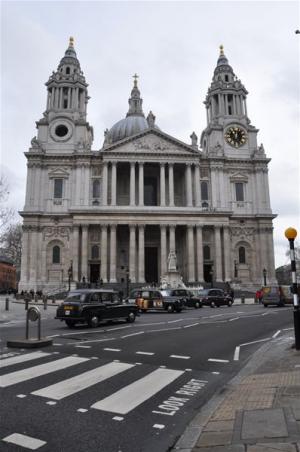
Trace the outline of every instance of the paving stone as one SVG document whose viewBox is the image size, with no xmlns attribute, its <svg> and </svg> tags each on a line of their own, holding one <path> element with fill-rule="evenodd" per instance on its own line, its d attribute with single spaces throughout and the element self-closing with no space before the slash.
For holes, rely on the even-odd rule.
<svg viewBox="0 0 300 452">
<path fill-rule="evenodd" d="M 245 411 L 243 419 L 241 437 L 243 439 L 250 439 L 288 437 L 288 433 L 284 414 L 282 409 L 276 408 L 278 409 L 257 410 L 249 411 Z"/>
<path fill-rule="evenodd" d="M 228 420 L 230 421 L 211 421 L 204 427 L 203 431 L 221 432 L 222 431 L 233 431 L 234 421 L 232 420 Z"/>
<path fill-rule="evenodd" d="M 232 432 L 203 432 L 200 437 L 196 445 L 198 447 L 217 446 L 221 446 L 230 445 L 232 437 Z"/>
<path fill-rule="evenodd" d="M 244 445 L 229 445 L 227 446 L 223 445 L 224 446 L 203 447 L 198 448 L 198 447 L 193 449 L 192 452 L 245 452 L 245 450 L 246 450 Z M 182 452 L 181 450 L 177 452 Z"/>
<path fill-rule="evenodd" d="M 296 446 L 292 444 L 288 443 L 258 443 L 255 445 L 249 445 L 247 449 L 247 452 L 297 452 Z"/>
</svg>

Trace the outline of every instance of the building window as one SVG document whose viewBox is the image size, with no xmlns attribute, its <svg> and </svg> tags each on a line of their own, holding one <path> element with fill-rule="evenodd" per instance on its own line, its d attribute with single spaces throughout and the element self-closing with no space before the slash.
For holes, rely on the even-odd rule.
<svg viewBox="0 0 300 452">
<path fill-rule="evenodd" d="M 203 248 L 203 256 L 204 260 L 210 260 L 210 247 L 207 245 L 206 244 Z"/>
<path fill-rule="evenodd" d="M 239 263 L 241 264 L 245 264 L 246 262 L 246 252 L 245 247 L 241 246 L 240 248 L 239 246 Z"/>
<path fill-rule="evenodd" d="M 207 201 L 208 199 L 208 183 L 206 182 L 201 182 L 201 198 L 203 201 Z"/>
<path fill-rule="evenodd" d="M 236 197 L 236 201 L 244 201 L 244 184 L 239 182 L 240 183 L 235 183 L 235 189 Z"/>
<path fill-rule="evenodd" d="M 60 247 L 58 246 L 54 246 L 52 252 L 52 263 L 55 264 L 59 264 L 60 262 Z"/>
<path fill-rule="evenodd" d="M 70 67 L 66 67 L 66 74 L 70 74 Z"/>
<path fill-rule="evenodd" d="M 228 82 L 229 81 L 228 76 L 229 75 L 225 75 L 225 82 Z"/>
<path fill-rule="evenodd" d="M 101 180 L 97 179 L 93 181 L 92 190 L 92 197 L 95 198 L 99 198 L 100 196 L 100 181 Z"/>
<path fill-rule="evenodd" d="M 99 259 L 99 249 L 98 245 L 93 245 L 91 251 L 91 257 L 93 260 L 98 259 Z"/>
<path fill-rule="evenodd" d="M 56 199 L 60 198 L 61 200 L 63 193 L 63 179 L 54 179 L 54 198 Z"/>
</svg>

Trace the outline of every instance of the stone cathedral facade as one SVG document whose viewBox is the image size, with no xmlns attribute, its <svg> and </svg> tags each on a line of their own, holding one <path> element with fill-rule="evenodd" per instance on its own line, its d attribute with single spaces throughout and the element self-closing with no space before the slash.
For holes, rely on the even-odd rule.
<svg viewBox="0 0 300 452">
<path fill-rule="evenodd" d="M 207 114 L 207 124 L 201 135 L 200 142 L 193 131 L 189 145 L 160 130 L 151 111 L 145 118 L 136 75 L 129 100 L 128 114 L 106 131 L 103 145 L 100 150 L 92 150 L 93 129 L 87 121 L 88 94 L 86 81 L 74 48 L 73 38 L 56 71 L 52 73 L 47 83 L 47 105 L 42 118 L 36 122 L 37 132 L 26 155 L 28 171 L 25 206 L 21 214 L 23 218 L 23 234 L 20 290 L 47 290 L 67 286 L 70 277 L 72 284 L 82 281 L 120 286 L 129 277 L 132 284 L 159 283 L 167 269 L 169 252 L 176 252 L 178 270 L 186 284 L 237 282 L 242 285 L 261 286 L 262 272 L 266 268 L 268 284 L 275 280 L 272 215 L 270 203 L 268 179 L 268 159 L 262 146 L 257 144 L 258 129 L 251 124 L 247 110 L 247 91 L 229 64 L 222 47 L 204 103 Z"/>
</svg>

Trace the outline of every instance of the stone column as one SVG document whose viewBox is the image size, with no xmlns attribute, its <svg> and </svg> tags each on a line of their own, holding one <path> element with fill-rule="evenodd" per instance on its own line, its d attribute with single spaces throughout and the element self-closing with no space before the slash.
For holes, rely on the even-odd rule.
<svg viewBox="0 0 300 452">
<path fill-rule="evenodd" d="M 100 277 L 104 283 L 107 283 L 108 279 L 107 278 L 107 245 L 108 247 L 107 240 L 107 225 L 102 225 L 101 228 L 101 275 Z"/>
<path fill-rule="evenodd" d="M 270 226 L 267 231 L 267 238 L 266 236 L 268 243 L 268 267 L 269 279 L 273 284 L 276 283 L 275 269 L 274 254 L 273 232 L 273 230 L 272 226 Z"/>
<path fill-rule="evenodd" d="M 134 225 L 129 225 L 129 229 L 130 233 L 129 238 L 129 277 L 133 283 L 135 282 L 136 278 L 135 274 L 136 262 L 135 263 L 136 255 L 136 226 Z"/>
<path fill-rule="evenodd" d="M 196 229 L 197 249 L 197 268 L 198 278 L 198 282 L 202 282 L 204 281 L 203 270 L 203 241 L 202 234 L 203 228 L 201 225 L 197 225 Z"/>
<path fill-rule="evenodd" d="M 214 280 L 217 282 L 222 282 L 222 260 L 221 247 L 221 243 L 220 226 L 215 226 L 215 250 L 214 271 Z"/>
<path fill-rule="evenodd" d="M 22 286 L 27 283 L 28 279 L 28 253 L 29 249 L 28 248 L 29 236 L 28 227 L 23 225 L 22 230 L 23 228 L 22 239 L 22 246 L 21 267 L 21 280 Z M 27 290 L 27 287 L 24 288 Z"/>
<path fill-rule="evenodd" d="M 103 163 L 102 183 L 102 205 L 106 206 L 107 205 L 108 181 L 108 163 L 106 162 Z"/>
<path fill-rule="evenodd" d="M 144 164 L 141 162 L 139 162 L 139 206 L 143 206 L 144 204 Z"/>
<path fill-rule="evenodd" d="M 160 237 L 161 257 L 161 278 L 166 273 L 167 269 L 167 251 L 166 232 L 166 227 L 165 225 L 161 225 L 160 228 Z"/>
<path fill-rule="evenodd" d="M 173 163 L 169 163 L 169 206 L 174 206 L 174 176 L 173 167 Z"/>
<path fill-rule="evenodd" d="M 116 162 L 112 162 L 112 169 L 111 188 L 111 205 L 114 206 L 116 205 L 116 200 L 117 182 L 117 164 Z"/>
<path fill-rule="evenodd" d="M 130 162 L 130 206 L 134 206 L 135 204 L 135 162 Z"/>
<path fill-rule="evenodd" d="M 160 163 L 160 206 L 164 207 L 166 205 L 165 196 L 165 163 Z"/>
<path fill-rule="evenodd" d="M 82 279 L 84 276 L 87 282 L 88 280 L 88 231 L 88 225 L 83 225 L 82 228 L 82 237 L 81 256 L 81 273 Z"/>
<path fill-rule="evenodd" d="M 230 260 L 230 241 L 229 228 L 228 226 L 224 226 L 223 231 L 224 252 L 224 270 L 225 280 L 226 282 L 231 280 L 231 272 L 232 266 Z"/>
<path fill-rule="evenodd" d="M 79 226 L 75 225 L 73 226 L 72 243 L 72 250 L 73 270 L 73 280 L 78 283 L 79 275 L 78 269 L 79 263 L 78 257 L 79 251 Z"/>
<path fill-rule="evenodd" d="M 43 284 L 44 285 L 47 281 L 47 247 L 46 243 L 43 239 L 43 235 L 42 236 L 41 241 L 42 239 L 41 250 L 41 280 Z M 42 233 L 43 234 L 43 231 Z"/>
<path fill-rule="evenodd" d="M 193 205 L 192 200 L 192 181 L 191 168 L 191 164 L 187 162 L 186 167 L 185 177 L 186 181 L 186 202 L 188 207 L 190 207 Z"/>
<path fill-rule="evenodd" d="M 116 244 L 116 225 L 111 225 L 110 228 L 110 283 L 115 283 L 116 281 L 116 253 L 117 249 Z"/>
<path fill-rule="evenodd" d="M 175 226 L 169 226 L 169 252 L 172 251 L 176 251 L 175 231 Z"/>
<path fill-rule="evenodd" d="M 28 258 L 29 256 L 29 276 L 30 284 L 32 285 L 32 289 L 35 289 L 36 278 L 37 274 L 36 275 L 37 263 L 37 227 L 35 226 L 33 227 L 32 227 L 29 239 L 30 244 Z"/>
<path fill-rule="evenodd" d="M 145 226 L 144 225 L 140 225 L 138 226 L 139 234 L 138 253 L 138 281 L 139 283 L 143 283 L 145 282 L 144 265 L 145 267 L 144 258 L 144 230 Z"/>
<path fill-rule="evenodd" d="M 200 179 L 200 168 L 199 164 L 196 164 L 195 167 L 195 202 L 197 207 L 201 206 L 201 198 Z"/>
<path fill-rule="evenodd" d="M 195 280 L 195 268 L 194 247 L 194 243 L 193 226 L 188 224 L 187 229 L 187 245 L 188 253 L 187 257 L 188 265 L 188 281 L 190 282 L 194 282 Z"/>
</svg>

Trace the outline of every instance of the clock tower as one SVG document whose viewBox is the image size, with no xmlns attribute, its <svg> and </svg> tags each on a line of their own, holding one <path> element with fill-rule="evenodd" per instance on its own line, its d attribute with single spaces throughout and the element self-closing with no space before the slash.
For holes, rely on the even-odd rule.
<svg viewBox="0 0 300 452">
<path fill-rule="evenodd" d="M 246 100 L 248 92 L 244 86 L 234 73 L 224 53 L 222 44 L 220 47 L 220 53 L 214 73 L 213 78 L 204 103 L 206 107 L 207 117 L 207 128 L 202 132 L 201 142 L 201 146 L 205 154 L 210 155 L 216 154 L 234 158 L 249 158 L 257 148 L 257 135 L 258 129 L 251 125 L 248 117 Z"/>
</svg>

